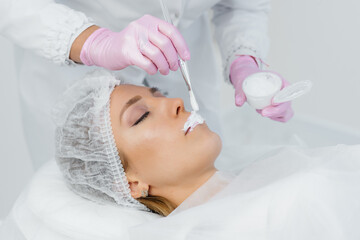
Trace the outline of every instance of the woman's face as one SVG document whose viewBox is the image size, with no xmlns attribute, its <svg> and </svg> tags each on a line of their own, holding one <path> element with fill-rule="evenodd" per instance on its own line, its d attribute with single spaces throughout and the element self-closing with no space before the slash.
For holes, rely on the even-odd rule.
<svg viewBox="0 0 360 240">
<path fill-rule="evenodd" d="M 166 191 L 180 185 L 196 185 L 198 178 L 211 171 L 215 171 L 214 162 L 221 149 L 221 141 L 218 135 L 208 129 L 206 124 L 197 125 L 194 130 L 186 134 L 182 129 L 191 113 L 185 111 L 182 99 L 178 98 L 165 98 L 157 89 L 128 85 L 120 85 L 115 88 L 111 95 L 110 110 L 112 126 L 116 144 L 125 169 L 129 184 L 141 184 L 149 187 L 149 194 L 160 196 Z M 135 198 L 140 197 L 133 192 L 132 194 Z"/>
</svg>

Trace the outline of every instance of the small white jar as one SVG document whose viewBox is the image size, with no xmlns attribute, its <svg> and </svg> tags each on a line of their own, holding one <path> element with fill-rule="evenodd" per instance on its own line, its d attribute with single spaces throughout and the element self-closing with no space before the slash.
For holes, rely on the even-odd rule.
<svg viewBox="0 0 360 240">
<path fill-rule="evenodd" d="M 275 74 L 268 72 L 260 72 L 251 75 L 245 79 L 242 85 L 245 94 L 247 99 L 248 104 L 257 109 L 262 109 L 266 107 L 271 105 L 272 99 L 281 89 L 282 85 L 282 81 L 280 77 Z"/>
</svg>

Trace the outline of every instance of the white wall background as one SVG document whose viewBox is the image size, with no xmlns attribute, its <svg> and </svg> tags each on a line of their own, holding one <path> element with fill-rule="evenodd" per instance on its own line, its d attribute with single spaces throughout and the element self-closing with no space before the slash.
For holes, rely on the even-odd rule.
<svg viewBox="0 0 360 240">
<path fill-rule="evenodd" d="M 270 17 L 269 32 L 271 40 L 271 47 L 267 61 L 271 69 L 279 72 L 291 82 L 309 79 L 315 83 L 312 92 L 306 96 L 294 102 L 296 117 L 311 119 L 335 126 L 350 132 L 360 132 L 360 113 L 358 104 L 360 103 L 360 74 L 358 70 L 360 48 L 358 45 L 360 41 L 360 2 L 355 0 L 338 1 L 334 0 L 272 0 L 273 9 Z M 32 168 L 22 133 L 21 118 L 17 93 L 17 85 L 13 63 L 13 55 L 11 43 L 5 39 L 0 37 L 0 107 L 1 111 L 0 130 L 0 219 L 4 218 L 21 190 L 30 178 L 32 174 Z M 232 91 L 228 87 L 225 91 Z M 231 92 L 228 96 L 234 96 Z"/>
<path fill-rule="evenodd" d="M 360 2 L 355 0 L 338 1 L 334 0 L 273 0 L 273 7 L 270 22 L 271 49 L 269 55 L 268 61 L 273 69 L 278 71 L 290 81 L 299 81 L 305 79 L 311 79 L 315 84 L 311 94 L 293 103 L 297 113 L 324 119 L 342 124 L 360 131 L 360 114 L 359 110 L 360 96 L 360 85 L 359 60 L 360 49 L 359 45 L 360 39 Z"/>
<path fill-rule="evenodd" d="M 19 106 L 19 102 L 17 88 L 17 84 L 13 62 L 14 61 L 12 44 L 4 38 L 0 37 L 0 102 L 0 107 L 1 111 L 0 116 L 0 186 L 0 219 L 4 218 L 13 204 L 17 196 L 24 187 L 32 175 L 33 171 L 22 131 L 21 118 Z"/>
</svg>

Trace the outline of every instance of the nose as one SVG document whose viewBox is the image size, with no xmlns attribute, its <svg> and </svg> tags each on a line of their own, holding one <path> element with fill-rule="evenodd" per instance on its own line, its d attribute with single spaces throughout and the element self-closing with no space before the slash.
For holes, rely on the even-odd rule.
<svg viewBox="0 0 360 240">
<path fill-rule="evenodd" d="M 157 108 L 160 114 L 164 116 L 172 118 L 176 118 L 180 115 L 185 112 L 185 109 L 183 100 L 180 98 L 170 98 L 160 97 L 158 98 L 152 98 L 157 102 L 154 102 L 154 105 L 157 105 Z"/>
<path fill-rule="evenodd" d="M 179 114 L 185 110 L 184 105 L 184 103 L 182 99 L 180 98 L 171 98 L 173 99 L 168 99 L 170 102 L 169 106 L 169 110 L 171 117 L 175 117 L 179 116 Z"/>
</svg>

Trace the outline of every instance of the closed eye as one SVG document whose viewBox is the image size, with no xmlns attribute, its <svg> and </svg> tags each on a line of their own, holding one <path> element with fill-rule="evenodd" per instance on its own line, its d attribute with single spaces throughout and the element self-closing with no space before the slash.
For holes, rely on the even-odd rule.
<svg viewBox="0 0 360 240">
<path fill-rule="evenodd" d="M 133 126 L 137 125 L 145 119 L 147 118 L 150 113 L 149 111 L 145 112 L 132 126 Z"/>
</svg>

